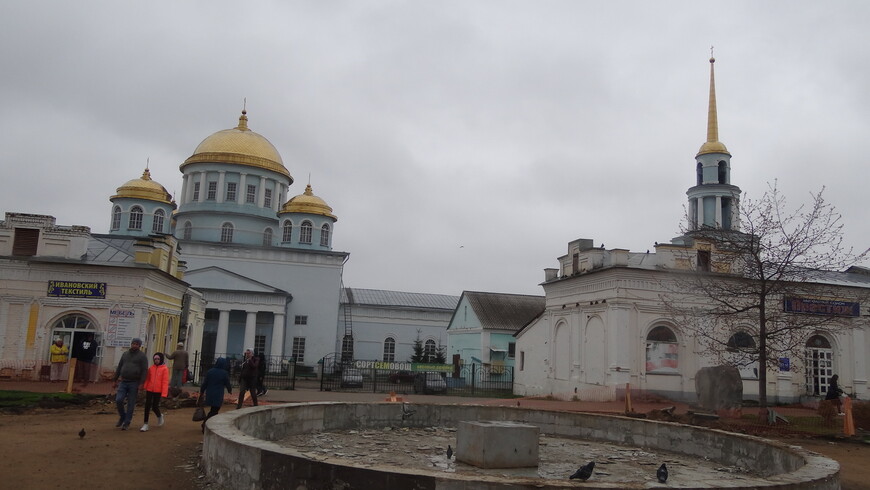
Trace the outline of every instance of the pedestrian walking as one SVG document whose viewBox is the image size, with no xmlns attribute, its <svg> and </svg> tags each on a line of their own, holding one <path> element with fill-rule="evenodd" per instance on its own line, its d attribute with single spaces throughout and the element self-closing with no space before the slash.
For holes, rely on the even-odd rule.
<svg viewBox="0 0 870 490">
<path fill-rule="evenodd" d="M 145 382 L 148 372 L 147 356 L 140 349 L 143 341 L 138 338 L 132 338 L 129 349 L 123 353 L 116 369 L 113 381 L 113 389 L 117 389 L 115 400 L 119 418 L 115 426 L 127 431 L 133 417 L 139 386 Z"/>
</svg>

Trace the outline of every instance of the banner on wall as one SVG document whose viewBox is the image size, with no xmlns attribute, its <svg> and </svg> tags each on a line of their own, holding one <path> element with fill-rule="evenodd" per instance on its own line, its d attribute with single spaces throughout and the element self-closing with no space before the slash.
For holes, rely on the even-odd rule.
<svg viewBox="0 0 870 490">
<path fill-rule="evenodd" d="M 128 347 L 132 339 L 139 336 L 138 329 L 136 323 L 135 311 L 130 309 L 112 308 L 110 311 L 106 337 L 106 345 L 110 347 Z"/>
</svg>

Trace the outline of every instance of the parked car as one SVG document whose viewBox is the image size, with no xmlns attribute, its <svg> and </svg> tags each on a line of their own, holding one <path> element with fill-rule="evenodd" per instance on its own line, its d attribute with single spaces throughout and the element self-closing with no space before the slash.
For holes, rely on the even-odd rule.
<svg viewBox="0 0 870 490">
<path fill-rule="evenodd" d="M 345 387 L 363 387 L 363 377 L 361 372 L 357 369 L 344 369 L 341 375 L 341 379 L 340 386 L 344 388 Z"/>
<path fill-rule="evenodd" d="M 408 371 L 399 371 L 391 373 L 388 377 L 389 382 L 394 384 L 403 383 L 413 383 L 415 378 L 414 374 Z"/>
<path fill-rule="evenodd" d="M 445 380 L 440 373 L 434 372 L 429 372 L 425 373 L 418 373 L 414 378 L 414 393 L 422 393 L 426 394 L 437 393 L 446 393 L 447 385 Z"/>
</svg>

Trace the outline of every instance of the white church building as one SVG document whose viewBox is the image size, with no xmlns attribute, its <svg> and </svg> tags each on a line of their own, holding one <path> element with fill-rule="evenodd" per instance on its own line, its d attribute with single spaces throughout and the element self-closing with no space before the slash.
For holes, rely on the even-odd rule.
<svg viewBox="0 0 870 490">
<path fill-rule="evenodd" d="M 566 399 L 607 399 L 624 388 L 662 394 L 676 400 L 696 400 L 695 376 L 700 368 L 717 364 L 717 360 L 703 354 L 700 342 L 693 332 L 680 323 L 662 301 L 662 297 L 673 292 L 678 275 L 708 267 L 717 252 L 715 244 L 691 233 L 667 243 L 656 243 L 653 252 L 637 253 L 618 248 L 606 249 L 585 238 L 569 242 L 566 255 L 558 258 L 558 268 L 545 269 L 545 306 L 543 312 L 516 333 L 515 394 L 527 396 L 548 395 Z M 800 341 L 804 351 L 798 359 L 782 358 L 779 369 L 767 371 L 766 399 L 772 403 L 824 397 L 830 376 L 838 373 L 842 390 L 861 399 L 870 398 L 866 381 L 870 378 L 870 323 L 865 305 L 860 305 L 855 298 L 865 297 L 870 289 L 870 270 L 853 266 L 846 271 L 822 273 L 809 285 L 855 305 L 855 313 L 843 320 L 848 329 L 809 332 Z M 741 190 L 730 182 L 731 154 L 719 140 L 712 58 L 707 139 L 696 156 L 695 185 L 688 189 L 688 230 L 739 230 L 738 204 Z M 753 398 L 759 395 L 758 364 L 742 367 L 744 398 Z M 749 322 L 730 334 L 736 349 L 756 342 L 757 327 Z M 704 301 L 703 297 L 688 294 L 675 300 L 690 303 Z"/>
</svg>

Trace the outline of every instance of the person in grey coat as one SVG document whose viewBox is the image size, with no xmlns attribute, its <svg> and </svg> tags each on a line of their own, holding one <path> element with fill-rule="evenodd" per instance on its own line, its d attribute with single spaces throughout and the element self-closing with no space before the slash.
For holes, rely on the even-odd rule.
<svg viewBox="0 0 870 490">
<path fill-rule="evenodd" d="M 134 412 L 139 386 L 145 382 L 149 366 L 148 359 L 144 352 L 140 350 L 143 341 L 138 338 L 132 338 L 129 350 L 122 354 L 114 376 L 113 388 L 117 389 L 115 401 L 120 418 L 115 426 L 128 431 Z"/>
</svg>

